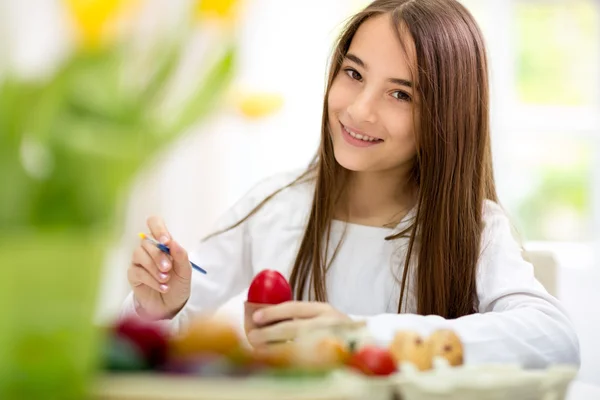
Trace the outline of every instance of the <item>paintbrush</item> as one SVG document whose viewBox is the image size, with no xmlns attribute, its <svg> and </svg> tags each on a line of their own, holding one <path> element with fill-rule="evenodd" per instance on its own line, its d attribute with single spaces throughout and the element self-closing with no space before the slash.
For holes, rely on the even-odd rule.
<svg viewBox="0 0 600 400">
<path fill-rule="evenodd" d="M 170 255 L 170 250 L 168 246 L 163 244 L 159 242 L 153 238 L 143 233 L 139 233 L 139 237 L 144 240 L 146 240 L 150 242 L 156 246 L 159 250 L 166 254 Z M 207 274 L 207 271 L 190 261 L 190 263 L 193 269 L 203 274 Z"/>
</svg>

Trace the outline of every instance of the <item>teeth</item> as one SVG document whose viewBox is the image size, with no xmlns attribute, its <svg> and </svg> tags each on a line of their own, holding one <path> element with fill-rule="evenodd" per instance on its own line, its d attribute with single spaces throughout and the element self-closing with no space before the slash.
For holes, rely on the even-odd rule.
<svg viewBox="0 0 600 400">
<path fill-rule="evenodd" d="M 378 140 L 379 139 L 371 137 L 364 135 L 358 134 L 351 131 L 344 127 L 344 130 L 351 136 L 357 139 L 365 141 L 370 142 Z"/>
</svg>

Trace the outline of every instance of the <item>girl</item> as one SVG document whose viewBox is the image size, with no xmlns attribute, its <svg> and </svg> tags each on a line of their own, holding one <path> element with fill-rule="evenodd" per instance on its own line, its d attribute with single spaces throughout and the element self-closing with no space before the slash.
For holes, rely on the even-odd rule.
<svg viewBox="0 0 600 400">
<path fill-rule="evenodd" d="M 125 312 L 165 321 L 178 331 L 196 314 L 226 307 L 237 311 L 242 326 L 243 304 L 251 278 L 262 269 L 276 269 L 289 278 L 297 300 L 262 309 L 252 316 L 258 326 L 288 320 L 248 332 L 248 341 L 254 345 L 293 338 L 300 328 L 337 319 L 364 319 L 375 338 L 386 343 L 398 329 L 416 330 L 425 335 L 436 329 L 450 328 L 462 337 L 467 362 L 516 362 L 528 367 L 542 367 L 552 363 L 580 363 L 577 335 L 557 300 L 550 296 L 534 278 L 532 266 L 523 260 L 520 247 L 512 237 L 509 221 L 497 203 L 490 148 L 487 61 L 481 32 L 468 11 L 455 0 L 377 0 L 352 18 L 339 39 L 332 58 L 324 105 L 320 150 L 308 169 L 299 174 L 274 177 L 258 185 L 229 211 L 214 234 L 201 243 L 190 259 L 208 270 L 208 275 L 193 273 L 185 250 L 172 238 L 161 218 L 151 217 L 147 224 L 153 236 L 173 249 L 170 258 L 145 241 L 135 251 L 127 275 L 134 292 L 126 299 Z"/>
</svg>

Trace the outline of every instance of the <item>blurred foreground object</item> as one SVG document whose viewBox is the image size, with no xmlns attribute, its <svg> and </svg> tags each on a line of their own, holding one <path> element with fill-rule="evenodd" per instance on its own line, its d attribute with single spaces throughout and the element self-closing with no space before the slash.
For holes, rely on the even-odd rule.
<svg viewBox="0 0 600 400">
<path fill-rule="evenodd" d="M 110 33 L 115 34 L 109 31 L 115 29 L 115 25 L 119 16 L 129 7 L 139 2 L 135 0 L 62 0 L 68 9 L 78 34 L 79 41 L 86 47 L 94 47 L 99 46 Z"/>
<path fill-rule="evenodd" d="M 239 98 L 234 101 L 240 113 L 245 117 L 252 120 L 262 118 L 274 114 L 280 110 L 284 102 L 283 96 L 276 93 L 250 92 L 242 94 Z"/>
<path fill-rule="evenodd" d="M 231 24 L 236 21 L 240 8 L 240 0 L 199 0 L 196 4 L 196 16 L 200 21 L 205 20 L 219 20 L 226 24 Z"/>
<path fill-rule="evenodd" d="M 185 17 L 177 33 L 158 38 L 149 46 L 140 46 L 132 30 L 112 28 L 129 24 L 144 1 L 92 0 L 69 0 L 63 2 L 74 24 L 78 43 L 53 74 L 41 80 L 28 80 L 19 76 L 18 71 L 9 71 L 0 77 L 0 255 L 8 279 L 1 296 L 0 367 L 0 399 L 80 399 L 98 363 L 98 332 L 92 324 L 103 256 L 114 232 L 121 199 L 139 169 L 190 128 L 205 120 L 218 107 L 234 73 L 236 50 L 232 34 L 212 35 L 202 64 L 191 82 L 186 81 L 186 92 L 183 96 L 172 89 L 192 32 L 202 34 L 201 21 Z"/>
<path fill-rule="evenodd" d="M 157 399 L 190 400 L 246 399 L 276 400 L 356 399 L 387 400 L 400 397 L 405 400 L 417 400 L 441 398 L 468 400 L 544 398 L 563 399 L 569 384 L 578 371 L 576 367 L 559 365 L 543 370 L 527 370 L 515 365 L 462 365 L 462 344 L 455 332 L 444 330 L 435 332 L 426 338 L 409 331 L 397 331 L 392 348 L 387 349 L 371 342 L 365 324 L 359 321 L 335 322 L 317 329 L 306 329 L 293 341 L 262 348 L 248 349 L 235 333 L 233 321 L 202 316 L 192 321 L 190 328 L 180 336 L 170 336 L 156 324 L 128 318 L 109 328 L 104 355 L 106 375 L 100 376 L 92 390 L 96 399 L 111 400 Z M 421 357 L 434 357 L 425 371 L 418 367 Z M 413 346 L 417 342 L 433 350 L 423 353 Z M 460 349 L 460 364 L 455 360 Z"/>
</svg>

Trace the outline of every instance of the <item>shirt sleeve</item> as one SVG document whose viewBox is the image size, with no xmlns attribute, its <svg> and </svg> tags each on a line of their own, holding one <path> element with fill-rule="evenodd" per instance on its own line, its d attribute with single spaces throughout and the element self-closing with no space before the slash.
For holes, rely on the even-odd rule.
<svg viewBox="0 0 600 400">
<path fill-rule="evenodd" d="M 478 264 L 477 291 L 479 302 L 478 313 L 451 320 L 447 320 L 439 316 L 423 316 L 411 314 L 385 314 L 368 317 L 352 317 L 356 319 L 366 319 L 368 328 L 379 343 L 389 343 L 397 330 L 415 330 L 426 336 L 438 329 L 450 329 L 458 334 L 464 345 L 465 363 L 509 363 L 518 364 L 526 368 L 540 368 L 559 363 L 580 365 L 579 341 L 572 324 L 558 300 L 551 296 L 535 278 L 532 265 L 523 259 L 520 246 L 513 237 L 509 220 L 498 205 L 491 203 L 486 206 L 482 253 Z"/>
<path fill-rule="evenodd" d="M 187 327 L 191 319 L 200 314 L 213 313 L 229 317 L 238 329 L 243 329 L 243 305 L 247 288 L 254 274 L 252 262 L 252 219 L 259 216 L 258 213 L 235 227 L 201 242 L 189 254 L 189 259 L 206 270 L 206 275 L 192 270 L 191 293 L 187 303 L 177 315 L 169 320 L 159 321 L 160 324 L 173 333 L 180 332 Z M 245 217 L 268 196 L 288 183 L 289 177 L 285 175 L 264 180 L 253 188 L 222 217 L 217 224 L 215 232 L 228 228 L 240 221 Z M 122 306 L 121 315 L 136 314 L 135 297 L 130 293 Z"/>
</svg>

